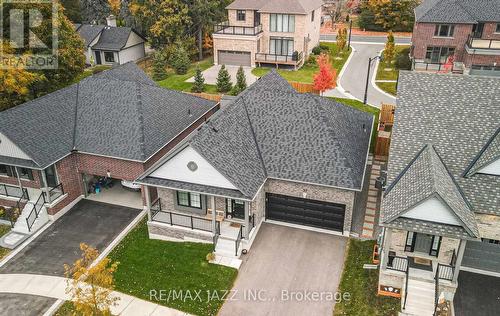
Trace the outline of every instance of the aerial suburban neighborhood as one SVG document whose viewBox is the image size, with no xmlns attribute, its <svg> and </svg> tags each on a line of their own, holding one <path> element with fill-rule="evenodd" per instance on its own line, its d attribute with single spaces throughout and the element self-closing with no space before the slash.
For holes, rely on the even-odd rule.
<svg viewBox="0 0 500 316">
<path fill-rule="evenodd" d="M 124 315 L 323 315 L 494 316 L 500 312 L 500 0 L 0 0 L 0 315 Z"/>
</svg>

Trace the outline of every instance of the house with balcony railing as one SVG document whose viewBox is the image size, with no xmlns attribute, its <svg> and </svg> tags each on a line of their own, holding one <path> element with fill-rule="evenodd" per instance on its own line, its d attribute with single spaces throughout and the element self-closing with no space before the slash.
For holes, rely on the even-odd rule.
<svg viewBox="0 0 500 316">
<path fill-rule="evenodd" d="M 477 75 L 500 76 L 500 1 L 480 0 L 464 0 L 459 2 L 452 0 L 441 0 L 439 1 L 426 1 L 415 9 L 415 23 L 412 38 L 411 56 L 413 60 L 413 70 L 463 73 Z"/>
<path fill-rule="evenodd" d="M 319 44 L 321 6 L 323 2 L 319 0 L 290 0 L 285 7 L 282 1 L 272 0 L 268 1 L 256 0 L 236 0 L 227 7 L 228 18 L 226 22 L 215 25 L 213 34 L 214 64 L 236 65 L 241 66 L 271 65 L 294 68 L 300 67 L 313 48 Z"/>
</svg>

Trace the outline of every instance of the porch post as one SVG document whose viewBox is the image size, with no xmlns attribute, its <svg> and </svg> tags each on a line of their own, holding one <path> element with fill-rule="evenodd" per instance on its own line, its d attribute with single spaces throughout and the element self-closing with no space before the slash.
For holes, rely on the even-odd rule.
<svg viewBox="0 0 500 316">
<path fill-rule="evenodd" d="M 18 168 L 13 166 L 11 167 L 14 169 L 15 173 L 18 183 L 19 186 L 22 191 L 23 188 L 22 183 L 19 176 Z"/>
<path fill-rule="evenodd" d="M 382 256 L 381 260 L 382 266 L 381 268 L 384 270 L 387 268 L 389 252 L 390 245 L 391 243 L 392 231 L 391 229 L 386 227 L 387 228 L 384 228 L 383 242 L 382 249 Z"/>
<path fill-rule="evenodd" d="M 52 201 L 51 199 L 49 190 L 47 181 L 45 172 L 44 170 L 40 170 L 40 172 L 44 188 L 42 189 L 45 191 L 46 203 L 50 204 Z"/>
<path fill-rule="evenodd" d="M 217 233 L 217 228 L 216 211 L 216 201 L 215 196 L 210 196 L 211 201 L 212 213 L 212 231 L 214 235 Z"/>
<path fill-rule="evenodd" d="M 457 256 L 454 269 L 453 282 L 455 283 L 457 282 L 460 270 L 461 264 L 463 257 L 467 241 L 461 239 L 459 245 Z"/>
<path fill-rule="evenodd" d="M 249 215 L 250 209 L 250 205 L 248 201 L 245 201 L 244 204 L 244 208 L 245 224 L 243 233 L 245 238 L 248 240 L 249 239 L 250 227 Z"/>
<path fill-rule="evenodd" d="M 148 221 L 152 221 L 151 207 L 151 203 L 150 196 L 149 187 L 144 185 L 142 187 L 144 192 L 144 196 L 146 201 L 146 209 L 148 217 Z"/>
</svg>

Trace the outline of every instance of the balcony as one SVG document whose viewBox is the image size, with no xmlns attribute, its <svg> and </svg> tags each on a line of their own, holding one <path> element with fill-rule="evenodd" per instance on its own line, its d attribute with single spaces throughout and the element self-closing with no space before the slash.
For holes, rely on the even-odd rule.
<svg viewBox="0 0 500 316">
<path fill-rule="evenodd" d="M 259 63 L 284 64 L 297 66 L 298 65 L 302 62 L 303 58 L 303 52 L 299 52 L 301 53 L 295 53 L 291 55 L 282 55 L 262 53 L 256 53 L 255 60 L 258 64 Z"/>
<path fill-rule="evenodd" d="M 262 25 L 260 24 L 256 26 L 251 27 L 241 26 L 233 26 L 229 25 L 229 22 L 224 22 L 214 26 L 214 34 L 233 35 L 254 36 L 262 32 Z"/>
<path fill-rule="evenodd" d="M 484 39 L 469 37 L 466 45 L 466 49 L 469 54 L 475 54 L 496 55 L 500 55 L 500 40 Z"/>
</svg>

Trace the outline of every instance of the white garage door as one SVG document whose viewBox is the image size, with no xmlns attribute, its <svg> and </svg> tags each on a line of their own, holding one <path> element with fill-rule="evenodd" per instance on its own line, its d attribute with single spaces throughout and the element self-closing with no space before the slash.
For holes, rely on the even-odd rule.
<svg viewBox="0 0 500 316">
<path fill-rule="evenodd" d="M 231 51 L 219 50 L 218 53 L 218 64 L 243 66 L 251 66 L 251 56 L 250 52 L 235 51 Z"/>
</svg>

